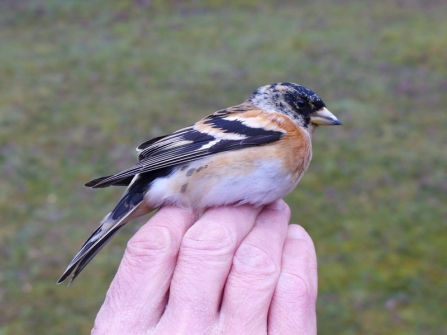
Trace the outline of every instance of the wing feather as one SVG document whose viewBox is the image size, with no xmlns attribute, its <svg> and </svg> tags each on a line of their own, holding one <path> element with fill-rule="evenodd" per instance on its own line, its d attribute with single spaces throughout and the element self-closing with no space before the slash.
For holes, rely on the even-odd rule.
<svg viewBox="0 0 447 335">
<path fill-rule="evenodd" d="M 205 118 L 195 125 L 182 129 L 169 135 L 156 138 L 145 142 L 138 147 L 139 154 L 138 158 L 139 162 L 133 166 L 117 174 L 92 180 L 85 186 L 96 188 L 107 187 L 111 185 L 123 185 L 130 181 L 132 176 L 141 173 L 145 173 L 199 159 L 216 153 L 240 149 L 267 144 L 278 140 L 285 134 L 279 127 L 274 130 L 263 127 L 245 123 L 243 119 L 225 118 L 230 114 L 227 112 L 217 116 L 215 114 Z"/>
</svg>

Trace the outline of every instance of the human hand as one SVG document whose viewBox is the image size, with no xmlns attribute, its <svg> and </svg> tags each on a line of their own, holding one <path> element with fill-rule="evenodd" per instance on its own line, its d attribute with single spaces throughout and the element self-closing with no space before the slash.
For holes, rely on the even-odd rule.
<svg viewBox="0 0 447 335">
<path fill-rule="evenodd" d="M 235 207 L 220 207 L 207 210 L 197 222 L 191 211 L 174 207 L 163 207 L 130 240 L 118 271 L 107 293 L 105 301 L 96 318 L 92 334 L 232 334 L 306 334 L 316 334 L 316 320 L 315 307 L 317 292 L 317 265 L 314 247 L 310 236 L 298 225 L 288 225 L 290 210 L 283 200 L 279 200 L 262 208 L 257 208 L 247 205 Z"/>
</svg>

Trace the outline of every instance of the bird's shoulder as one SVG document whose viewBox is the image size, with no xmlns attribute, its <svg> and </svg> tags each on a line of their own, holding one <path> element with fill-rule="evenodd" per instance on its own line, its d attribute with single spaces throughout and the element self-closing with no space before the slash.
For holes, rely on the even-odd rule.
<svg viewBox="0 0 447 335">
<path fill-rule="evenodd" d="M 182 147 L 187 151 L 195 149 L 195 145 L 203 149 L 211 149 L 210 152 L 222 146 L 234 145 L 236 143 L 254 145 L 259 145 L 278 140 L 284 137 L 291 138 L 302 137 L 306 135 L 307 131 L 298 125 L 288 116 L 280 112 L 265 111 L 249 101 L 245 101 L 244 103 L 217 111 L 203 118 L 194 124 L 164 136 L 154 138 L 141 144 L 137 149 L 140 160 L 153 155 L 157 152 L 176 149 L 177 151 Z"/>
<path fill-rule="evenodd" d="M 192 126 L 193 129 L 203 132 L 209 132 L 217 134 L 219 130 L 223 131 L 222 137 L 226 134 L 230 134 L 259 135 L 264 132 L 270 132 L 274 131 L 282 133 L 293 132 L 297 131 L 299 126 L 288 116 L 280 112 L 265 111 L 249 101 L 244 102 L 244 103 L 221 110 L 209 115 L 202 119 Z"/>
<path fill-rule="evenodd" d="M 300 127 L 284 114 L 270 111 L 264 111 L 248 101 L 244 103 L 218 111 L 205 117 L 194 124 L 167 135 L 154 138 L 141 144 L 137 149 L 139 153 L 137 164 L 117 174 L 96 179 L 85 185 L 89 187 L 106 187 L 110 185 L 128 185 L 132 176 L 161 169 L 196 160 L 210 155 L 248 148 L 269 145 L 284 145 L 288 147 L 292 145 L 291 150 L 296 146 L 292 142 L 297 139 L 296 134 L 300 135 Z"/>
</svg>

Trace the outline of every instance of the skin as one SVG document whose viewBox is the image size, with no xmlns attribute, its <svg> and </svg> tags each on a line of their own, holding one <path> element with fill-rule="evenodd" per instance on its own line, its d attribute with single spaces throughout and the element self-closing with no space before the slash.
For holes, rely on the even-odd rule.
<svg viewBox="0 0 447 335">
<path fill-rule="evenodd" d="M 316 334 L 317 261 L 314 246 L 311 239 L 302 227 L 288 224 L 290 217 L 290 208 L 281 199 L 259 209 L 249 205 L 234 207 L 227 206 L 209 209 L 197 220 L 189 210 L 175 207 L 163 207 L 130 240 L 118 271 L 108 291 L 105 301 L 96 318 L 92 334 L 283 334 Z"/>
</svg>

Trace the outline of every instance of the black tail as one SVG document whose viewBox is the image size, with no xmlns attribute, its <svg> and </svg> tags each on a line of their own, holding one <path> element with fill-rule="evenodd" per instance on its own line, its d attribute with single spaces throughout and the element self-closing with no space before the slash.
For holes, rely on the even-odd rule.
<svg viewBox="0 0 447 335">
<path fill-rule="evenodd" d="M 131 215 L 137 208 L 139 204 L 137 205 L 120 217 L 114 220 L 112 216 L 113 212 L 106 215 L 106 216 L 102 221 L 100 226 L 87 240 L 81 248 L 57 282 L 59 284 L 61 283 L 74 271 L 69 283 L 70 284 L 93 258 L 110 240 L 114 236 L 121 230 L 129 220 L 136 217 Z"/>
<path fill-rule="evenodd" d="M 57 282 L 58 284 L 61 283 L 74 271 L 70 281 L 71 283 L 100 250 L 106 245 L 109 240 L 123 228 L 126 223 L 133 219 L 148 213 L 154 209 L 147 206 L 140 206 L 144 200 L 144 197 L 150 188 L 152 183 L 156 178 L 169 176 L 173 168 L 169 167 L 148 173 L 134 175 L 132 182 L 124 178 L 121 182 L 131 183 L 124 195 L 115 208 L 111 213 L 107 214 L 101 222 L 99 227 L 87 240 L 81 248 Z M 90 182 L 92 186 L 96 183 L 108 177 L 103 177 Z M 121 185 L 119 182 L 114 185 Z"/>
</svg>

